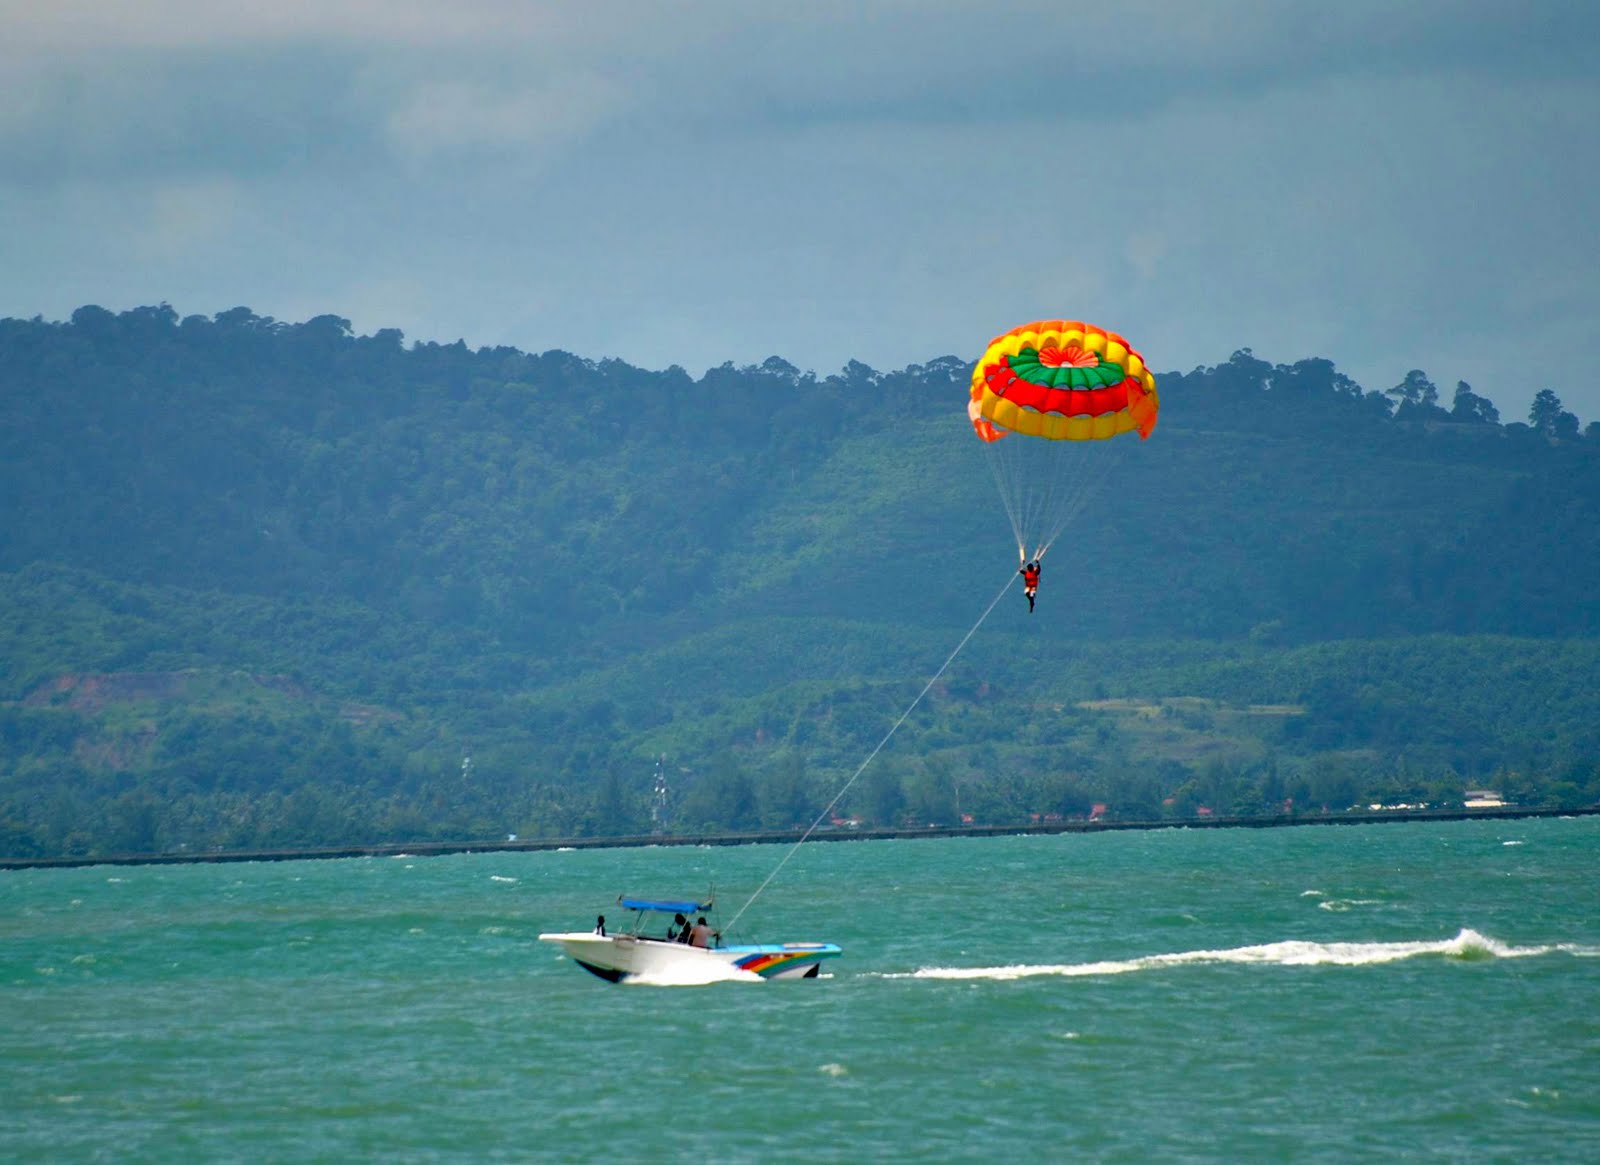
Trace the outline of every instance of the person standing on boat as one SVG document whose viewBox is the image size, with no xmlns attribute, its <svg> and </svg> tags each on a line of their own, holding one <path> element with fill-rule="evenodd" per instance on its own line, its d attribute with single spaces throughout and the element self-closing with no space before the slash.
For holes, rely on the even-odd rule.
<svg viewBox="0 0 1600 1165">
<path fill-rule="evenodd" d="M 1023 575 L 1025 594 L 1028 601 L 1030 614 L 1034 612 L 1035 602 L 1035 597 L 1042 569 L 1040 561 L 1036 560 L 1028 562 L 1018 571 Z"/>
<path fill-rule="evenodd" d="M 703 948 L 711 947 L 712 932 L 705 917 L 701 916 L 690 931 L 688 940 L 690 945 Z"/>
<path fill-rule="evenodd" d="M 667 941 L 672 942 L 686 943 L 689 941 L 690 927 L 685 915 L 681 913 L 676 913 L 672 925 L 667 932 Z"/>
<path fill-rule="evenodd" d="M 601 915 L 597 917 L 597 922 L 593 933 L 598 936 L 602 937 L 606 937 L 605 917 Z"/>
</svg>

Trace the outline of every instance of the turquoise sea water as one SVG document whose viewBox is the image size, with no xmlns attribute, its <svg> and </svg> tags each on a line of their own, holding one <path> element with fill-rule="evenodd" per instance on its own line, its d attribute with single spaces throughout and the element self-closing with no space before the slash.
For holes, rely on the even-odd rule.
<svg viewBox="0 0 1600 1165">
<path fill-rule="evenodd" d="M 587 929 L 619 893 L 693 896 L 715 882 L 724 922 L 784 856 L 783 847 L 615 850 L 177 867 L 112 867 L 0 873 L 0 1159 L 31 1161 L 1334 1161 L 1600 1161 L 1600 818 L 807 844 L 740 921 L 742 940 L 832 940 L 846 948 L 824 980 L 669 988 L 603 984 L 536 940 L 540 930 Z"/>
</svg>

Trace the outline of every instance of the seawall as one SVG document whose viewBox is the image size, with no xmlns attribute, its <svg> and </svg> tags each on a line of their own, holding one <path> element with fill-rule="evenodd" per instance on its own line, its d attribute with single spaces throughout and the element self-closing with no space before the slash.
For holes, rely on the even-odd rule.
<svg viewBox="0 0 1600 1165">
<path fill-rule="evenodd" d="M 288 861 L 343 858 L 413 856 L 426 857 L 465 853 L 542 851 L 657 846 L 723 846 L 761 844 L 794 844 L 804 835 L 801 830 L 708 834 L 394 843 L 289 849 L 159 853 L 47 858 L 0 858 L 0 871 L 42 868 L 75 868 L 101 865 L 124 866 Z M 1599 805 L 1568 809 L 1503 807 L 1492 809 L 1330 813 L 1253 817 L 1214 817 L 1178 820 L 1131 821 L 1081 820 L 1015 825 L 932 826 L 920 829 L 832 828 L 811 833 L 808 842 L 1068 834 L 1126 830 L 1266 828 L 1476 820 L 1499 820 L 1600 815 Z"/>
</svg>

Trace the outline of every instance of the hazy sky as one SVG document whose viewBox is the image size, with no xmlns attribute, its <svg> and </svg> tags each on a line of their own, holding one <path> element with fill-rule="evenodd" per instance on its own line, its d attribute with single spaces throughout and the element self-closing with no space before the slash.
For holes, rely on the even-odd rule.
<svg viewBox="0 0 1600 1165">
<path fill-rule="evenodd" d="M 1449 398 L 1461 378 L 1519 420 L 1536 390 L 1551 386 L 1585 422 L 1600 418 L 1600 3 L 1568 2 L 1201 0 L 1127 4 L 1000 0 L 605 2 L 330 0 L 240 4 L 225 0 L 0 0 L 0 315 L 62 317 L 86 302 L 117 309 L 168 301 L 183 315 L 246 306 L 287 321 L 333 312 L 365 332 L 399 326 L 409 337 L 570 351 L 655 367 L 757 362 L 772 354 L 825 373 L 855 357 L 883 370 L 951 354 L 974 359 L 994 333 L 1033 318 L 1079 316 L 1125 333 L 1159 371 L 1219 362 L 1244 345 L 1272 362 L 1326 355 L 1369 388 L 1386 389 L 1421 366 Z"/>
</svg>

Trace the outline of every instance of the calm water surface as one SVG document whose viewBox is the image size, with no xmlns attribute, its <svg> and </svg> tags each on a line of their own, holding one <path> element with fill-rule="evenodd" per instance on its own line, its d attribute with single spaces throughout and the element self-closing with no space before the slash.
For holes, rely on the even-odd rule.
<svg viewBox="0 0 1600 1165">
<path fill-rule="evenodd" d="M 96 868 L 0 873 L 0 1158 L 30 1161 L 675 1161 L 1600 1161 L 1600 818 L 1262 830 L 1215 830 L 806 845 L 740 921 L 743 940 L 836 940 L 847 950 L 822 981 L 670 987 L 604 985 L 535 939 L 540 930 L 585 929 L 620 893 L 692 896 L 714 883 L 726 920 L 784 856 L 783 847 L 625 850 L 182 867 Z"/>
</svg>

